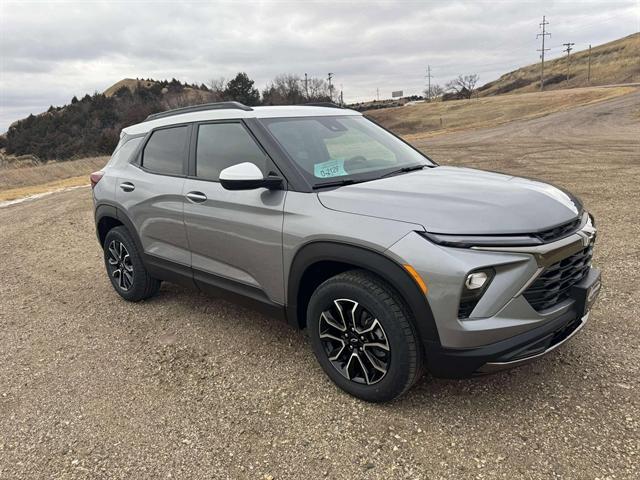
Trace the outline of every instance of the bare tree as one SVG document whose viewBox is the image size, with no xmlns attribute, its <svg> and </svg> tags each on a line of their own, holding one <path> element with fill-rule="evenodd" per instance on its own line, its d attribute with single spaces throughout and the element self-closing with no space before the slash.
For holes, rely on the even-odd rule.
<svg viewBox="0 0 640 480">
<path fill-rule="evenodd" d="M 469 75 L 459 75 L 457 78 L 450 81 L 445 85 L 445 89 L 451 92 L 459 98 L 464 98 L 471 99 L 477 83 L 479 80 L 479 76 L 476 74 Z"/>
<path fill-rule="evenodd" d="M 310 77 L 308 81 L 308 91 L 309 93 L 307 101 L 312 102 L 326 102 L 331 101 L 330 93 L 329 88 L 327 81 L 321 78 L 315 77 Z"/>
<path fill-rule="evenodd" d="M 306 90 L 304 81 L 301 77 L 295 74 L 282 74 L 275 77 L 272 81 L 268 83 L 262 93 L 264 104 L 269 105 L 303 104 L 313 102 L 326 102 L 330 101 L 328 83 L 323 79 L 315 77 L 308 77 L 307 80 Z"/>
<path fill-rule="evenodd" d="M 426 89 L 423 91 L 425 98 L 429 101 L 437 99 L 443 95 L 444 91 L 444 90 L 441 86 L 437 84 L 433 84 L 430 88 L 431 90 Z"/>
<path fill-rule="evenodd" d="M 216 78 L 212 78 L 208 83 L 209 88 L 213 95 L 213 101 L 220 101 L 224 100 L 224 93 L 226 86 L 226 82 L 223 76 Z"/>
<path fill-rule="evenodd" d="M 285 105 L 300 104 L 305 102 L 304 85 L 302 80 L 298 75 L 292 74 L 282 74 L 275 77 L 267 86 L 263 91 L 263 103 L 267 105 Z"/>
</svg>

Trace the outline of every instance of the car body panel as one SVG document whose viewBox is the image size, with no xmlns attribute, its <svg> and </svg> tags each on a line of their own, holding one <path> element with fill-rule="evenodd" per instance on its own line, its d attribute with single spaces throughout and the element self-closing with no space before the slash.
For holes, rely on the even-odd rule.
<svg viewBox="0 0 640 480">
<path fill-rule="evenodd" d="M 252 190 L 229 191 L 224 189 L 220 183 L 189 178 L 184 181 L 183 197 L 190 191 L 202 192 L 208 199 L 200 204 L 184 200 L 184 220 L 192 257 L 190 263 L 195 269 L 255 287 L 263 290 L 269 299 L 278 304 L 284 304 L 284 288 L 282 246 L 283 209 L 287 192 L 282 190 L 268 190 L 264 188 Z"/>
<path fill-rule="evenodd" d="M 182 193 L 185 178 L 152 174 L 130 164 L 124 167 L 118 172 L 116 190 L 116 201 L 136 227 L 145 253 L 183 265 L 190 265 L 192 260 L 183 219 L 184 198 Z M 119 186 L 126 182 L 133 184 L 135 189 L 130 192 L 123 191 Z"/>
<path fill-rule="evenodd" d="M 320 202 L 328 208 L 360 215 L 372 216 L 420 224 L 429 232 L 455 234 L 510 234 L 535 232 L 556 226 L 576 218 L 583 208 L 578 201 L 556 187 L 545 183 L 507 175 L 466 168 L 440 166 L 349 186 L 319 193 Z"/>
</svg>

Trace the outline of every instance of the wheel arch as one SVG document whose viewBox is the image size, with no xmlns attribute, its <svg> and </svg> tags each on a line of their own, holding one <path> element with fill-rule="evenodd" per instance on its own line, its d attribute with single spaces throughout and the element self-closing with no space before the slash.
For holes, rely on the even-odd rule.
<svg viewBox="0 0 640 480">
<path fill-rule="evenodd" d="M 124 226 L 132 236 L 137 248 L 140 253 L 144 252 L 138 233 L 133 224 L 126 214 L 120 209 L 113 205 L 107 204 L 101 204 L 96 207 L 95 213 L 96 233 L 101 246 L 104 247 L 104 241 L 108 232 L 117 226 Z"/>
<path fill-rule="evenodd" d="M 306 313 L 308 302 L 315 288 L 329 278 L 344 271 L 357 268 L 366 270 L 382 278 L 398 291 L 407 304 L 414 316 L 418 333 L 423 342 L 439 342 L 436 325 L 427 299 L 413 279 L 405 269 L 395 261 L 380 253 L 363 247 L 335 242 L 319 241 L 304 245 L 296 254 L 289 270 L 287 293 L 287 316 L 289 323 L 298 328 L 304 328 L 306 324 Z"/>
</svg>

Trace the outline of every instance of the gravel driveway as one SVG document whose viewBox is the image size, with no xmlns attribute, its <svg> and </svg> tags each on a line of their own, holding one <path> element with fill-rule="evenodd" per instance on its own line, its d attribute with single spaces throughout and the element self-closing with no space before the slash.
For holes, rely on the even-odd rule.
<svg viewBox="0 0 640 480">
<path fill-rule="evenodd" d="M 564 347 L 537 362 L 506 373 L 463 381 L 445 381 L 427 377 L 398 402 L 382 405 L 365 404 L 337 390 L 316 363 L 304 334 L 249 310 L 165 283 L 158 297 L 141 304 L 125 303 L 114 293 L 104 273 L 100 250 L 94 235 L 89 189 L 79 189 L 0 209 L 0 478 L 7 478 L 235 478 L 243 479 L 388 478 L 638 478 L 640 442 L 640 357 L 637 344 L 640 337 L 640 206 L 640 95 L 635 93 L 612 101 L 494 129 L 436 137 L 421 146 L 442 164 L 463 164 L 537 177 L 572 189 L 596 215 L 600 230 L 594 263 L 603 269 L 604 288 L 586 329 Z"/>
</svg>

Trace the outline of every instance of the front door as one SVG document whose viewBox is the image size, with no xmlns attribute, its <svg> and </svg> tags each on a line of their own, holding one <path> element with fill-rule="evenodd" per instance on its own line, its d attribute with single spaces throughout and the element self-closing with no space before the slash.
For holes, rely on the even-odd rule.
<svg viewBox="0 0 640 480">
<path fill-rule="evenodd" d="M 185 181 L 183 188 L 184 200 L 184 218 L 191 255 L 191 262 L 196 282 L 202 286 L 208 284 L 219 286 L 262 300 L 266 300 L 279 304 L 284 304 L 284 291 L 282 243 L 283 208 L 286 191 L 264 189 L 233 191 L 225 190 L 218 181 L 219 174 L 225 168 L 239 163 L 250 162 L 256 164 L 266 175 L 274 168 L 272 163 L 241 121 L 201 124 L 196 126 L 195 156 L 195 175 Z"/>
</svg>

